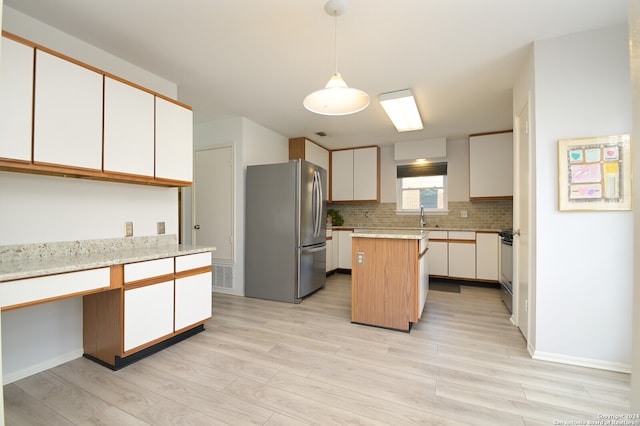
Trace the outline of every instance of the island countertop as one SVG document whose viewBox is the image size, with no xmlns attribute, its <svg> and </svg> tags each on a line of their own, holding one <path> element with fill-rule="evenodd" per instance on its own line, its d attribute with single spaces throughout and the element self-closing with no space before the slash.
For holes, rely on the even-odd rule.
<svg viewBox="0 0 640 426">
<path fill-rule="evenodd" d="M 400 239 L 414 239 L 419 240 L 428 237 L 428 231 L 404 229 L 357 229 L 351 234 L 351 237 L 360 238 L 377 238 Z"/>
</svg>

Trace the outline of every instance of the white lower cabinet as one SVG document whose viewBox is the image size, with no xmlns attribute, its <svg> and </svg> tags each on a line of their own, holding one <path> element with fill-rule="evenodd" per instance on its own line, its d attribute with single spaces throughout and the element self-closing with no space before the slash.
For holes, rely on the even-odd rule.
<svg viewBox="0 0 640 426">
<path fill-rule="evenodd" d="M 177 332 L 194 324 L 207 319 L 211 317 L 212 311 L 211 296 L 212 298 L 212 272 L 201 274 L 175 279 L 175 331 Z"/>
<path fill-rule="evenodd" d="M 476 236 L 476 278 L 480 280 L 495 281 L 499 281 L 499 254 L 500 244 L 499 235 L 496 233 L 482 233 L 478 232 Z"/>
<path fill-rule="evenodd" d="M 174 329 L 173 319 L 174 305 L 174 280 L 124 291 L 124 344 L 123 348 L 125 352 L 173 333 Z"/>
<path fill-rule="evenodd" d="M 351 236 L 352 230 L 342 230 L 338 231 L 334 231 L 334 240 L 337 233 L 338 239 L 338 262 L 337 267 L 340 269 L 352 269 L 352 238 Z"/>
<path fill-rule="evenodd" d="M 139 262 L 111 267 L 111 290 L 83 296 L 83 332 L 84 356 L 115 369 L 125 366 L 146 354 L 152 353 L 178 340 L 169 340 L 187 333 L 194 334 L 202 330 L 202 324 L 212 316 L 212 291 L 211 252 L 199 253 Z"/>
<path fill-rule="evenodd" d="M 333 250 L 334 252 L 333 243 L 333 239 L 326 241 L 326 273 L 335 269 L 333 261 Z"/>
<path fill-rule="evenodd" d="M 471 231 L 449 231 L 448 235 L 449 237 L 448 251 L 449 261 L 449 276 L 453 278 L 461 278 L 476 279 L 476 247 L 475 245 L 476 233 Z"/>
<path fill-rule="evenodd" d="M 427 253 L 428 261 L 428 267 L 429 275 L 440 276 L 446 277 L 449 273 L 448 260 L 448 231 L 430 231 L 428 238 L 429 238 L 429 248 Z"/>
</svg>

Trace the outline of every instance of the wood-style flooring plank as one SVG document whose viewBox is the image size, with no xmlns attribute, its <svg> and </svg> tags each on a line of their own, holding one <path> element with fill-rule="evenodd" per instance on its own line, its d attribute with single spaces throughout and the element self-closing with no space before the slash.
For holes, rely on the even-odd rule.
<svg viewBox="0 0 640 426">
<path fill-rule="evenodd" d="M 463 285 L 460 294 L 430 290 L 422 321 L 405 333 L 350 323 L 351 276 L 338 274 L 328 278 L 326 287 L 303 300 L 299 305 L 214 293 L 213 318 L 205 324 L 205 331 L 114 373 L 82 357 L 4 387 L 7 425 L 88 425 L 92 424 L 207 425 L 229 424 L 294 425 L 340 424 L 437 425 L 516 425 L 537 426 L 563 422 L 598 421 L 598 414 L 617 414 L 629 412 L 629 375 L 531 359 L 520 331 L 512 325 L 498 289 Z"/>
</svg>

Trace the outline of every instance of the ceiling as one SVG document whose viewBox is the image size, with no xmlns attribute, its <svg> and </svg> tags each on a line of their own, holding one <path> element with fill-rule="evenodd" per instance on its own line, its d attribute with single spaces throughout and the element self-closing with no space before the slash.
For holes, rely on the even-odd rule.
<svg viewBox="0 0 640 426">
<path fill-rule="evenodd" d="M 177 84 L 181 101 L 193 106 L 195 122 L 200 122 L 242 116 L 287 137 L 305 136 L 331 149 L 442 137 L 455 138 L 474 133 L 504 130 L 512 127 L 512 87 L 533 41 L 623 23 L 627 18 L 628 0 L 350 0 L 347 12 L 338 18 L 338 70 L 349 85 L 366 91 L 371 97 L 371 105 L 365 110 L 354 115 L 334 117 L 313 114 L 302 107 L 302 99 L 311 92 L 323 88 L 334 71 L 334 19 L 324 12 L 325 0 L 199 0 L 181 1 L 159 0 L 120 0 L 98 1 L 74 0 L 4 0 L 5 5 L 35 18 Z M 397 133 L 377 101 L 378 94 L 407 88 L 413 91 L 424 122 L 424 131 Z M 327 137 L 316 136 L 319 131 L 327 132 Z"/>
</svg>

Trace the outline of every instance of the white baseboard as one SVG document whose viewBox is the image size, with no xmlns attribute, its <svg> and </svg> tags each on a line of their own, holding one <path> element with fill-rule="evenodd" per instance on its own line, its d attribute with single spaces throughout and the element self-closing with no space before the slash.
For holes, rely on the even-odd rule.
<svg viewBox="0 0 640 426">
<path fill-rule="evenodd" d="M 628 364 L 605 361 L 594 359 L 552 353 L 537 351 L 532 352 L 532 358 L 538 360 L 548 361 L 578 366 L 579 366 L 624 373 L 631 373 L 631 366 Z"/>
<path fill-rule="evenodd" d="M 30 376 L 37 373 L 44 371 L 83 356 L 84 350 L 81 348 L 59 356 L 42 363 L 34 365 L 22 370 L 7 374 L 3 374 L 3 385 L 5 385 Z"/>
</svg>

